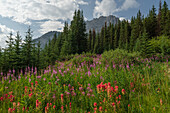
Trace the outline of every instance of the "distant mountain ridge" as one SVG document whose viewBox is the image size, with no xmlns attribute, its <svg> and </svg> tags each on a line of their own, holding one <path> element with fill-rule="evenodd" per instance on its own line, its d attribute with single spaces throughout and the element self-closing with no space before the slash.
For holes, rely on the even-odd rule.
<svg viewBox="0 0 170 113">
<path fill-rule="evenodd" d="M 34 44 L 35 43 L 38 43 L 40 40 L 41 46 L 41 48 L 44 48 L 47 42 L 48 44 L 49 40 L 52 40 L 54 36 L 55 32 L 57 37 L 61 32 L 55 31 L 51 31 L 47 33 L 46 33 L 40 37 L 35 39 L 33 39 Z"/>
<path fill-rule="evenodd" d="M 96 32 L 100 32 L 102 28 L 105 24 L 106 21 L 107 25 L 111 24 L 110 23 L 115 25 L 117 22 L 118 24 L 119 18 L 112 15 L 109 16 L 102 16 L 98 18 L 92 19 L 94 20 L 86 21 L 86 33 L 88 33 L 91 28 L 91 30 L 95 29 Z M 46 43 L 48 43 L 48 41 L 53 39 L 55 32 L 57 36 L 62 32 L 55 31 L 51 31 L 47 33 L 46 33 L 40 37 L 33 40 L 34 43 L 38 43 L 39 40 L 41 44 L 41 48 L 44 48 Z"/>
<path fill-rule="evenodd" d="M 105 24 L 106 21 L 107 25 L 111 24 L 110 23 L 115 25 L 117 22 L 118 24 L 119 18 L 112 15 L 109 16 L 101 16 L 98 18 L 96 18 L 90 21 L 86 21 L 86 32 L 88 33 L 91 28 L 91 30 L 95 29 L 96 32 L 100 32 L 102 28 Z"/>
</svg>

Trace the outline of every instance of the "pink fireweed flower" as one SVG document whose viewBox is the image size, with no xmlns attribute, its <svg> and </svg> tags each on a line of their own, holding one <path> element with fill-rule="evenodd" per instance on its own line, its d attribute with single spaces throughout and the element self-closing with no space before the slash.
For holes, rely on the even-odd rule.
<svg viewBox="0 0 170 113">
<path fill-rule="evenodd" d="M 83 95 L 85 95 L 85 92 L 82 92 Z"/>
<path fill-rule="evenodd" d="M 87 96 L 90 97 L 90 93 L 87 93 Z"/>
<path fill-rule="evenodd" d="M 29 77 L 29 82 L 31 82 L 31 79 Z"/>
<path fill-rule="evenodd" d="M 78 90 L 83 91 L 83 88 L 81 87 L 78 88 L 80 89 Z"/>
</svg>

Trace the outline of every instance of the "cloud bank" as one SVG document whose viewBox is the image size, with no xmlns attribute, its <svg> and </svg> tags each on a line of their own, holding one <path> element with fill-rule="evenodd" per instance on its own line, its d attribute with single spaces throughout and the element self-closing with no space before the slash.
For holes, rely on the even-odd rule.
<svg viewBox="0 0 170 113">
<path fill-rule="evenodd" d="M 95 4 L 96 6 L 94 7 L 93 16 L 95 18 L 97 18 L 101 16 L 102 14 L 102 16 L 106 16 L 111 15 L 117 12 L 128 10 L 130 8 L 135 8 L 139 7 L 139 3 L 135 0 L 124 0 L 123 4 L 122 5 L 118 7 L 117 2 L 116 4 L 115 0 L 102 0 L 101 2 L 97 0 L 96 0 Z"/>
<path fill-rule="evenodd" d="M 5 47 L 6 43 L 5 45 L 6 42 L 4 41 L 7 39 L 7 35 L 12 32 L 13 33 L 15 33 L 15 30 L 11 29 L 4 25 L 0 24 L 0 47 Z"/>
<path fill-rule="evenodd" d="M 22 24 L 30 25 L 32 24 L 31 20 L 40 20 L 38 21 L 45 20 L 50 20 L 46 23 L 52 24 L 57 23 L 56 25 L 58 25 L 58 20 L 64 20 L 72 19 L 73 14 L 75 10 L 75 9 L 79 9 L 79 5 L 86 5 L 89 3 L 82 1 L 84 0 L 13 0 L 0 0 L 0 15 L 3 17 L 8 17 L 12 19 L 12 20 Z M 45 29 L 44 26 L 45 25 L 41 25 L 42 29 Z M 49 29 L 46 30 L 50 30 L 50 28 L 48 27 Z M 55 21 L 57 22 L 54 22 Z"/>
</svg>

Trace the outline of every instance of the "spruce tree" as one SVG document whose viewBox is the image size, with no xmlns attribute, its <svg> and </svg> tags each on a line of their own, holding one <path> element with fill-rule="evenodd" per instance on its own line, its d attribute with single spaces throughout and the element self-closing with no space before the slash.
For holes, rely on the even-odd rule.
<svg viewBox="0 0 170 113">
<path fill-rule="evenodd" d="M 14 62 L 14 58 L 13 60 L 14 56 L 14 48 L 13 50 L 14 46 L 14 41 L 12 31 L 9 36 L 6 37 L 9 39 L 6 40 L 7 46 L 6 50 L 7 52 L 8 59 L 9 69 L 12 70 L 13 70 Z"/>
<path fill-rule="evenodd" d="M 92 48 L 92 32 L 90 28 L 88 38 L 88 51 L 91 52 Z"/>
<path fill-rule="evenodd" d="M 157 20 L 157 28 L 156 33 L 157 31 L 157 35 L 158 37 L 161 33 L 161 15 L 162 5 L 161 0 L 160 0 L 159 5 L 158 15 Z"/>
<path fill-rule="evenodd" d="M 32 35 L 33 37 L 32 32 L 30 27 L 29 27 L 26 33 L 25 39 L 24 42 L 22 49 L 23 55 L 22 54 L 23 60 L 22 64 L 23 63 L 24 64 L 24 68 L 28 66 L 31 67 L 32 67 L 32 57 L 33 59 L 32 54 L 32 47 L 33 49 L 32 40 Z"/>
<path fill-rule="evenodd" d="M 15 53 L 14 58 L 15 63 L 14 64 L 16 74 L 17 76 L 18 72 L 20 72 L 21 67 L 22 69 L 21 59 L 22 61 L 21 56 L 21 47 L 22 39 L 19 32 L 17 32 L 17 33 L 14 45 L 14 55 Z"/>
<path fill-rule="evenodd" d="M 96 39 L 96 34 L 95 29 L 93 29 L 92 38 L 92 49 L 93 53 L 95 53 L 94 50 Z"/>
<path fill-rule="evenodd" d="M 167 16 L 168 14 L 167 13 L 169 12 L 167 3 L 164 1 L 163 8 L 162 6 L 161 13 L 161 34 L 166 34 L 166 29 L 165 28 L 168 17 Z"/>
</svg>

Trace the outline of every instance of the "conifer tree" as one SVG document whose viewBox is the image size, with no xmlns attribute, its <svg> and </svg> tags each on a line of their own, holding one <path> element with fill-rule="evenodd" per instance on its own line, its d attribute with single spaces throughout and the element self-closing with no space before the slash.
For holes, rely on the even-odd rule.
<svg viewBox="0 0 170 113">
<path fill-rule="evenodd" d="M 96 41 L 96 34 L 95 29 L 93 29 L 92 38 L 92 50 L 94 54 L 94 49 Z"/>
<path fill-rule="evenodd" d="M 139 38 L 139 37 L 142 32 L 142 26 L 143 28 L 142 23 L 142 21 L 140 9 L 137 14 L 137 18 L 135 20 L 133 25 L 132 26 L 131 34 L 130 43 L 130 50 L 133 51 L 134 46 L 136 42 L 137 38 Z"/>
<path fill-rule="evenodd" d="M 17 76 L 18 72 L 20 72 L 21 67 L 22 69 L 21 59 L 22 61 L 21 56 L 21 47 L 22 39 L 19 32 L 17 32 L 17 33 L 14 45 L 14 59 L 15 63 L 14 64 L 16 74 Z"/>
<path fill-rule="evenodd" d="M 168 6 L 166 2 L 164 0 L 163 8 L 162 6 L 161 13 L 161 23 L 160 21 L 161 25 L 161 32 L 162 34 L 166 34 L 166 29 L 165 28 L 168 17 L 166 16 L 169 14 L 167 14 L 169 10 L 168 11 Z"/>
<path fill-rule="evenodd" d="M 110 32 L 109 30 L 110 36 L 110 40 L 109 43 L 110 41 L 109 46 L 110 51 L 112 49 L 114 49 L 114 28 L 113 24 L 110 23 L 110 30 L 109 28 Z"/>
<path fill-rule="evenodd" d="M 23 55 L 24 59 L 23 57 L 24 61 L 22 61 L 26 63 L 24 64 L 30 67 L 32 67 L 32 45 L 33 47 L 32 42 L 32 32 L 30 27 L 29 27 L 26 33 L 26 34 L 24 42 L 25 42 L 23 46 L 23 50 L 24 56 Z"/>
<path fill-rule="evenodd" d="M 14 41 L 12 31 L 8 37 L 7 35 L 8 40 L 6 40 L 7 46 L 6 50 L 7 52 L 8 59 L 9 69 L 12 70 L 13 70 L 14 62 L 14 58 L 13 60 L 14 56 L 14 50 L 13 52 L 14 45 Z"/>
<path fill-rule="evenodd" d="M 90 28 L 88 38 L 88 51 L 91 52 L 92 46 L 92 32 Z"/>
<path fill-rule="evenodd" d="M 146 22 L 145 23 L 146 25 L 145 26 L 146 30 L 149 35 L 150 40 L 151 38 L 156 36 L 157 34 L 156 30 L 157 32 L 157 25 L 158 27 L 157 22 L 158 24 L 156 16 L 156 10 L 153 4 L 152 10 L 149 11 L 149 15 L 145 20 Z"/>
<path fill-rule="evenodd" d="M 125 25 L 124 27 L 125 20 L 121 22 L 120 31 L 120 35 L 119 44 L 119 48 L 124 49 L 124 45 L 126 40 L 125 39 L 125 30 L 124 29 Z"/>
<path fill-rule="evenodd" d="M 129 50 L 130 36 L 131 34 L 130 33 L 131 29 L 128 21 L 126 21 L 125 24 L 124 36 L 125 40 L 125 49 L 128 50 Z"/>
<path fill-rule="evenodd" d="M 121 24 L 119 20 L 118 24 L 115 25 L 115 29 L 114 40 L 114 49 L 118 48 L 119 44 L 120 32 L 120 26 Z"/>
<path fill-rule="evenodd" d="M 43 61 L 42 62 L 41 55 L 41 45 L 40 40 L 37 45 L 37 49 L 36 58 L 37 56 L 36 60 L 37 58 L 36 64 L 38 75 L 40 72 L 41 67 L 42 69 L 41 65 Z"/>
<path fill-rule="evenodd" d="M 158 15 L 157 20 L 157 28 L 156 33 L 157 31 L 157 35 L 158 37 L 161 33 L 161 15 L 162 5 L 161 0 L 160 0 L 159 5 Z"/>
</svg>

